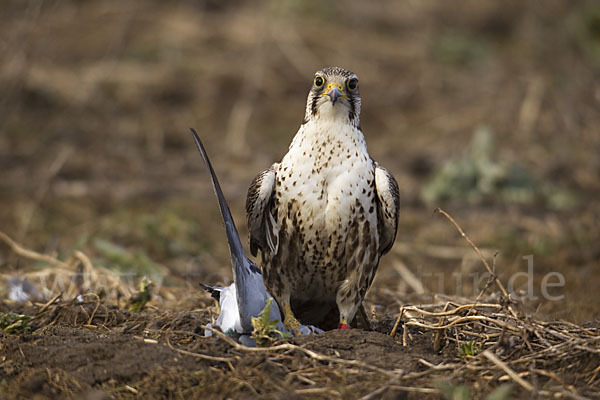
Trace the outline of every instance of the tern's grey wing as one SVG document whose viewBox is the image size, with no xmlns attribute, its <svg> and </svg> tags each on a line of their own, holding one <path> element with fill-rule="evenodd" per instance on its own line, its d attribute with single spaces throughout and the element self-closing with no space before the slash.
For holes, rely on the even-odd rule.
<svg viewBox="0 0 600 400">
<path fill-rule="evenodd" d="M 215 193 L 217 197 L 221 213 L 224 221 L 228 243 L 232 257 L 234 281 L 236 287 L 237 301 L 241 321 L 241 325 L 243 332 L 251 332 L 253 328 L 251 322 L 251 318 L 258 316 L 265 306 L 268 296 L 264 284 L 262 275 L 258 267 L 247 258 L 242 245 L 232 216 L 209 158 L 196 132 L 192 129 L 192 133 L 194 137 L 196 144 L 210 173 Z"/>
<path fill-rule="evenodd" d="M 375 176 L 375 182 L 377 195 L 378 213 L 378 228 L 380 237 L 379 242 L 380 255 L 387 253 L 391 248 L 395 240 L 397 230 L 399 209 L 399 190 L 398 185 L 394 177 L 387 170 L 376 163 Z"/>
</svg>

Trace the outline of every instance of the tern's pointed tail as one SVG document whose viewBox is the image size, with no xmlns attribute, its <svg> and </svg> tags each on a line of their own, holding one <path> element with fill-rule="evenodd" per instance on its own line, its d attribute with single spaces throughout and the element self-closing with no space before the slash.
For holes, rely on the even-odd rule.
<svg viewBox="0 0 600 400">
<path fill-rule="evenodd" d="M 210 173 L 213 187 L 217 197 L 220 209 L 225 225 L 227 238 L 234 265 L 234 273 L 234 281 L 238 280 L 237 273 L 238 273 L 237 269 L 245 265 L 246 257 L 241 241 L 232 216 L 211 163 L 204 147 L 195 130 L 191 129 L 195 142 L 204 162 Z M 238 277 L 242 279 L 244 277 Z"/>
</svg>

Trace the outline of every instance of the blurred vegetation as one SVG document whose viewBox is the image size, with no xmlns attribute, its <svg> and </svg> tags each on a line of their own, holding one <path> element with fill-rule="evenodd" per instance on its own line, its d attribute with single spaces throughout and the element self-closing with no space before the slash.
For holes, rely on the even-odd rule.
<svg viewBox="0 0 600 400">
<path fill-rule="evenodd" d="M 166 268 L 152 261 L 144 250 L 139 250 L 133 253 L 121 246 L 112 242 L 100 239 L 94 239 L 94 248 L 101 258 L 105 260 L 104 265 L 119 272 L 124 273 L 133 272 L 137 276 L 152 276 L 154 279 L 163 277 L 167 272 Z"/>
<path fill-rule="evenodd" d="M 453 384 L 446 382 L 440 382 L 436 385 L 446 400 L 470 400 L 474 398 L 469 387 L 463 384 Z M 512 394 L 513 390 L 513 384 L 504 384 L 499 386 L 485 397 L 486 400 L 505 400 L 513 398 Z"/>
<path fill-rule="evenodd" d="M 600 67 L 600 5 L 596 2 L 592 2 L 581 7 L 575 10 L 570 17 L 568 23 L 569 27 L 574 38 L 577 43 L 586 55 L 594 63 L 596 67 Z"/>
<path fill-rule="evenodd" d="M 148 301 L 152 299 L 153 282 L 145 277 L 139 282 L 138 292 L 130 299 L 129 304 L 129 311 L 134 313 L 141 312 L 145 307 Z"/>
<path fill-rule="evenodd" d="M 535 254 L 536 280 L 551 270 L 566 275 L 565 301 L 532 305 L 559 318 L 588 319 L 597 316 L 600 248 L 600 114 L 599 7 L 596 1 L 551 0 L 541 4 L 518 1 L 416 2 L 373 1 L 204 1 L 144 2 L 107 0 L 94 2 L 63 0 L 3 2 L 0 29 L 0 229 L 19 242 L 43 253 L 71 254 L 73 249 L 82 249 L 95 261 L 121 271 L 162 276 L 176 284 L 184 279 L 230 282 L 229 256 L 211 185 L 187 132 L 189 127 L 197 128 L 210 153 L 242 235 L 247 235 L 243 210 L 246 190 L 255 175 L 283 156 L 303 117 L 306 97 L 314 71 L 327 65 L 342 65 L 360 75 L 363 104 L 361 122 L 371 155 L 398 178 L 402 202 L 397 248 L 382 261 L 371 297 L 385 302 L 384 289 L 403 293 L 392 265 L 397 256 L 411 269 L 434 273 L 470 272 L 460 259 L 444 259 L 421 249 L 431 245 L 462 247 L 464 243 L 443 220 L 431 216 L 433 207 L 446 207 L 476 243 L 501 251 L 497 268 L 504 278 L 525 268 L 521 256 Z M 0 247 L 0 266 L 3 276 L 18 275 L 32 266 Z M 485 127 L 494 139 L 477 151 L 479 127 Z"/>
<path fill-rule="evenodd" d="M 422 196 L 425 202 L 429 204 L 437 204 L 450 201 L 455 202 L 466 202 L 472 204 L 480 204 L 484 202 L 495 202 L 505 204 L 513 203 L 530 204 L 538 203 L 551 209 L 565 209 L 575 207 L 576 201 L 573 194 L 566 190 L 554 187 L 550 184 L 542 185 L 533 178 L 528 172 L 518 165 L 507 162 L 498 161 L 495 156 L 496 148 L 495 139 L 492 132 L 485 128 L 479 128 L 474 134 L 471 142 L 461 158 L 449 159 L 432 177 L 423 187 Z"/>
</svg>

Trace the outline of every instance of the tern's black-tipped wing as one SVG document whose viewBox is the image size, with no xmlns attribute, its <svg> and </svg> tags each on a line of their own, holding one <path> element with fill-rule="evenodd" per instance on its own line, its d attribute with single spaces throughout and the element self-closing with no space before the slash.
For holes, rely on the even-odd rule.
<svg viewBox="0 0 600 400">
<path fill-rule="evenodd" d="M 211 163 L 204 147 L 195 130 L 191 129 L 192 134 L 196 143 L 198 149 L 210 173 L 215 193 L 217 197 L 221 213 L 224 221 L 228 243 L 232 257 L 234 281 L 236 289 L 236 294 L 242 328 L 247 332 L 252 332 L 251 317 L 256 317 L 263 309 L 266 303 L 268 296 L 264 284 L 262 275 L 256 265 L 249 261 L 246 256 L 242 245 L 232 216 Z"/>
<path fill-rule="evenodd" d="M 234 265 L 243 264 L 246 258 L 234 221 L 227 203 L 211 163 L 204 147 L 195 130 L 191 129 L 195 142 L 205 164 L 209 171 L 222 216 L 224 220 L 228 242 Z M 234 268 L 234 281 L 236 272 Z"/>
<path fill-rule="evenodd" d="M 200 286 L 211 294 L 211 295 L 215 300 L 220 301 L 220 296 L 223 289 L 222 287 L 215 286 L 203 284 L 204 283 L 199 283 Z"/>
</svg>

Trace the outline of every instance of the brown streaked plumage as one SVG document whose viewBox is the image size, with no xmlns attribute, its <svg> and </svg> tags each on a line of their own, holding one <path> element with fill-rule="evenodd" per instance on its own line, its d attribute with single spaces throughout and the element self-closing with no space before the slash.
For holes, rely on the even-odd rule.
<svg viewBox="0 0 600 400">
<path fill-rule="evenodd" d="M 373 279 L 380 259 L 392 246 L 396 235 L 399 204 L 398 186 L 392 175 L 369 157 L 363 134 L 360 129 L 360 112 L 361 102 L 356 74 L 341 68 L 333 67 L 318 71 L 308 97 L 304 121 L 282 160 L 257 176 L 249 188 L 246 206 L 252 254 L 256 256 L 260 249 L 265 285 L 278 302 L 285 315 L 285 324 L 291 329 L 298 323 L 294 314 L 304 323 L 313 324 L 327 329 L 333 325 L 332 315 L 339 316 L 339 327 L 346 327 L 351 323 Z"/>
</svg>

